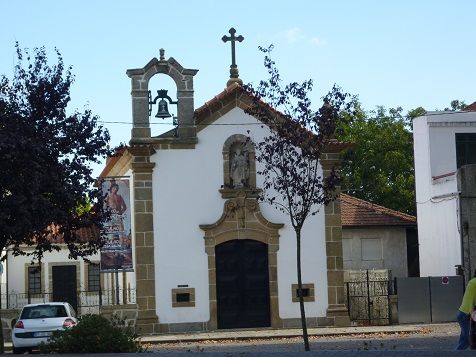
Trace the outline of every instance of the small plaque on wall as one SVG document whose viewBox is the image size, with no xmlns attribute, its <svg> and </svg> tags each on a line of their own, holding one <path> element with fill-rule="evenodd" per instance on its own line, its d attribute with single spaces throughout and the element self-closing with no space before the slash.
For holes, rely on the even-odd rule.
<svg viewBox="0 0 476 357">
<path fill-rule="evenodd" d="M 304 302 L 314 302 L 315 300 L 315 291 L 314 284 L 312 283 L 308 283 L 306 284 L 302 284 L 302 288 L 301 292 L 303 297 Z M 298 284 L 292 284 L 292 301 L 295 302 L 299 302 L 299 291 Z"/>
<path fill-rule="evenodd" d="M 195 305 L 195 289 L 193 288 L 175 288 L 173 289 L 172 290 L 172 307 L 194 307 Z"/>
</svg>

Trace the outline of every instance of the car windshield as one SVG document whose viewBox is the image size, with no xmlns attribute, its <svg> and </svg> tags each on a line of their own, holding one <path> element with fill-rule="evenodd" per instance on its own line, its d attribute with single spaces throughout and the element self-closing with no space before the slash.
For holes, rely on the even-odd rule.
<svg viewBox="0 0 476 357">
<path fill-rule="evenodd" d="M 66 308 L 62 305 L 41 305 L 37 306 L 33 306 L 25 307 L 24 308 L 21 314 L 20 319 L 37 319 L 48 318 L 63 317 L 67 317 Z"/>
</svg>

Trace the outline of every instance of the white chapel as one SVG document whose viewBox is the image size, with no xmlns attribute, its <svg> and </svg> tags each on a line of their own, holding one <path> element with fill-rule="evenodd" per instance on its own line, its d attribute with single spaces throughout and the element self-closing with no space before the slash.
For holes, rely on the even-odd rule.
<svg viewBox="0 0 476 357">
<path fill-rule="evenodd" d="M 129 146 L 117 157 L 110 159 L 102 173 L 105 177 L 130 177 L 133 265 L 137 295 L 137 326 L 141 334 L 151 333 L 263 327 L 279 328 L 300 326 L 300 314 L 297 294 L 296 239 L 288 217 L 274 207 L 256 200 L 263 185 L 253 143 L 265 136 L 269 129 L 244 110 L 250 103 L 250 97 L 243 88 L 235 67 L 225 89 L 205 104 L 195 109 L 193 80 L 198 70 L 185 68 L 173 57 L 166 59 L 162 49 L 159 59 L 154 58 L 141 68 L 128 70 L 127 75 L 131 78 L 133 126 Z M 342 236 L 340 201 L 336 200 L 308 219 L 302 231 L 302 267 L 306 313 L 309 327 L 349 325 L 348 313 L 344 303 Z M 176 106 L 175 128 L 158 136 L 151 136 L 150 121 L 158 120 L 151 111 L 152 104 L 157 105 L 160 115 L 168 115 L 166 103 Z M 155 88 L 148 88 L 152 76 L 170 76 L 176 85 L 175 101 L 161 90 L 154 99 Z M 334 165 L 343 146 L 337 142 L 330 142 L 320 164 L 324 174 Z"/>
</svg>

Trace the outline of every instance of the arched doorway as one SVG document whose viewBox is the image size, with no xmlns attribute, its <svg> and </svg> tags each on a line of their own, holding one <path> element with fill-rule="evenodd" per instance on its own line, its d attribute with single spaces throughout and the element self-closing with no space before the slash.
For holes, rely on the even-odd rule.
<svg viewBox="0 0 476 357">
<path fill-rule="evenodd" d="M 283 327 L 279 314 L 277 272 L 277 253 L 279 249 L 279 230 L 284 224 L 274 223 L 267 220 L 261 215 L 258 202 L 255 198 L 240 197 L 228 199 L 225 203 L 222 216 L 214 223 L 199 225 L 205 233 L 205 251 L 208 256 L 209 290 L 210 296 L 210 319 L 206 328 L 213 330 L 219 328 L 218 323 L 217 280 L 217 259 L 228 261 L 227 254 L 234 259 L 238 256 L 247 255 L 248 250 L 256 249 L 260 252 L 254 255 L 261 257 L 261 262 L 267 266 L 266 285 L 268 289 L 269 312 L 271 321 L 266 325 L 276 328 Z M 226 245 L 227 242 L 236 242 L 244 240 L 248 243 L 238 243 Z M 221 248 L 216 249 L 219 245 Z M 219 308 L 222 310 L 223 305 Z"/>
<path fill-rule="evenodd" d="M 268 245 L 262 242 L 246 239 L 232 240 L 220 244 L 215 247 L 216 265 L 217 327 L 221 329 L 234 328 L 267 327 L 271 326 L 270 317 L 270 303 L 268 263 Z"/>
</svg>

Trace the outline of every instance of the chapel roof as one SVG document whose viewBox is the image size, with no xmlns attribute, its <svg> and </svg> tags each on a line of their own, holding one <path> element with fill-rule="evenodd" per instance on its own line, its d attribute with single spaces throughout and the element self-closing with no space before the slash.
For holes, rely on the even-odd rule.
<svg viewBox="0 0 476 357">
<path fill-rule="evenodd" d="M 126 154 L 128 148 L 129 147 L 124 145 L 124 146 L 119 147 L 116 151 L 112 156 L 108 156 L 106 160 L 106 164 L 102 170 L 99 176 L 100 177 L 114 176 L 110 173 L 118 164 L 119 166 L 119 162 Z"/>
<path fill-rule="evenodd" d="M 252 95 L 237 83 L 233 83 L 226 88 L 220 93 L 210 100 L 205 103 L 194 111 L 195 124 L 197 125 L 197 131 L 199 131 L 225 114 L 233 108 L 238 107 L 244 110 L 249 107 L 254 99 Z M 331 138 L 326 144 L 326 152 L 339 152 L 352 146 L 352 143 L 342 142 Z M 279 111 L 264 102 L 260 100 L 258 104 L 265 106 L 273 113 L 285 119 L 285 116 Z"/>
<path fill-rule="evenodd" d="M 341 218 L 343 227 L 374 226 L 416 226 L 416 217 L 394 210 L 360 199 L 341 193 Z"/>
</svg>

